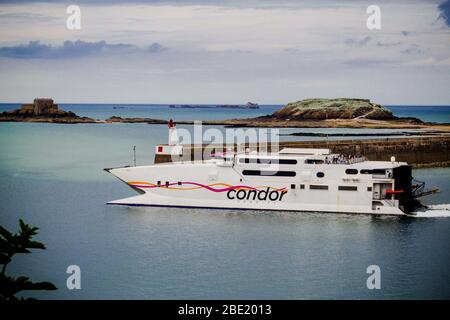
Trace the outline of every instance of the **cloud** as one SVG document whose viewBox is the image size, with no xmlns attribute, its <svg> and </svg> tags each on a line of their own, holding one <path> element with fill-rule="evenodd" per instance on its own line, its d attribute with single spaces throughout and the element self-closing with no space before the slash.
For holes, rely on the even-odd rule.
<svg viewBox="0 0 450 320">
<path fill-rule="evenodd" d="M 450 65 L 446 64 L 436 68 L 437 59 L 450 57 L 450 32 L 443 18 L 433 24 L 441 13 L 437 6 L 446 0 L 382 0 L 383 26 L 381 30 L 369 31 L 365 26 L 367 1 L 351 0 L 339 3 L 335 0 L 291 0 L 292 6 L 285 0 L 210 0 L 191 0 L 192 6 L 186 1 L 148 2 L 136 5 L 130 0 L 125 5 L 114 0 L 76 0 L 82 10 L 82 31 L 68 31 L 65 26 L 66 12 L 64 6 L 55 1 L 31 5 L 22 4 L 0 5 L 0 30 L 9 30 L 0 36 L 0 95 L 4 101 L 27 101 L 36 94 L 52 96 L 61 101 L 146 103 L 151 102 L 184 103 L 220 101 L 230 103 L 251 99 L 261 103 L 283 102 L 303 96 L 329 96 L 362 95 L 384 102 L 397 103 L 449 103 L 450 93 L 445 87 L 450 81 Z M 79 39 L 85 42 L 64 47 L 64 41 Z M 55 20 L 45 22 L 45 15 L 53 16 Z M 61 78 L 61 70 L 72 76 Z M 177 95 L 173 94 L 173 87 L 177 87 Z M 411 47 L 416 42 L 420 47 Z"/>
<path fill-rule="evenodd" d="M 398 41 L 396 42 L 382 42 L 378 41 L 376 45 L 379 47 L 393 47 L 397 46 L 401 44 L 402 43 Z"/>
<path fill-rule="evenodd" d="M 418 54 L 422 52 L 419 45 L 415 44 L 412 44 L 407 48 L 401 51 L 401 53 L 406 54 Z"/>
<path fill-rule="evenodd" d="M 450 27 L 450 0 L 446 0 L 445 2 L 441 3 L 438 7 L 438 8 L 440 12 L 439 18 L 445 19 L 444 20 L 445 22 L 448 27 Z"/>
<path fill-rule="evenodd" d="M 371 40 L 371 37 L 369 36 L 365 36 L 364 38 L 360 39 L 351 38 L 347 39 L 344 41 L 346 45 L 353 46 L 357 46 L 359 47 L 367 45 Z"/>
<path fill-rule="evenodd" d="M 396 60 L 388 59 L 350 59 L 352 60 L 348 60 L 344 61 L 344 65 L 355 67 L 372 67 L 387 66 L 398 65 L 400 62 Z"/>
<path fill-rule="evenodd" d="M 87 56 L 110 53 L 129 53 L 145 51 L 151 53 L 156 53 L 167 49 L 158 43 L 153 43 L 145 50 L 143 50 L 133 45 L 121 43 L 117 44 L 110 44 L 105 41 L 91 42 L 79 40 L 75 41 L 66 41 L 60 46 L 54 46 L 50 44 L 43 44 L 38 40 L 36 41 L 31 41 L 27 44 L 20 44 L 22 45 L 0 47 L 0 56 L 21 59 L 53 59 L 76 58 Z"/>
<path fill-rule="evenodd" d="M 164 47 L 160 44 L 158 43 L 154 43 L 149 46 L 148 47 L 146 51 L 151 53 L 155 53 L 167 50 L 168 49 Z"/>
<path fill-rule="evenodd" d="M 27 12 L 20 12 L 6 13 L 0 12 L 0 19 L 5 20 L 3 19 L 18 21 L 28 21 L 30 20 L 41 21 L 58 20 L 58 18 L 43 14 Z"/>
</svg>

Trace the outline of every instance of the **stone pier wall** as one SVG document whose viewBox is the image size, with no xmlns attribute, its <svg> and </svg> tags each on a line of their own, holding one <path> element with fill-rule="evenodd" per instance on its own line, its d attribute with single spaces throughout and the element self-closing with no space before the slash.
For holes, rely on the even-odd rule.
<svg viewBox="0 0 450 320">
<path fill-rule="evenodd" d="M 280 149 L 287 147 L 296 148 L 329 148 L 334 153 L 343 154 L 362 155 L 366 156 L 369 160 L 384 161 L 389 161 L 391 156 L 395 156 L 397 161 L 403 161 L 407 162 L 415 167 L 441 167 L 450 165 L 450 136 L 437 136 L 435 137 L 401 138 L 391 139 L 345 140 L 347 141 L 316 141 L 280 142 Z M 185 155 L 183 160 L 195 159 L 208 159 L 210 154 L 219 151 L 216 147 L 198 146 L 184 146 L 183 151 Z M 155 163 L 163 163 L 172 161 L 171 157 L 166 155 L 155 155 Z M 253 150 L 257 150 L 257 148 L 252 146 L 246 146 Z"/>
</svg>

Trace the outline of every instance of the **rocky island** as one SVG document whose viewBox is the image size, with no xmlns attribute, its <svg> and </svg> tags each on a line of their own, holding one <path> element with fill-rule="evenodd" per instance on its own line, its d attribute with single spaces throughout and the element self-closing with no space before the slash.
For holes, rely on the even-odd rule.
<svg viewBox="0 0 450 320">
<path fill-rule="evenodd" d="M 426 125 L 420 119 L 412 118 L 401 118 L 395 117 L 389 109 L 379 104 L 373 103 L 368 99 L 358 99 L 346 98 L 326 99 L 316 98 L 314 99 L 306 99 L 299 101 L 290 103 L 273 113 L 269 115 L 248 119 L 237 119 L 229 120 L 229 125 L 236 126 L 244 125 L 242 126 L 281 127 L 336 127 L 359 128 L 411 128 Z"/>
<path fill-rule="evenodd" d="M 0 114 L 0 121 L 7 122 L 39 122 L 62 123 L 93 123 L 98 122 L 94 119 L 86 117 L 81 117 L 70 111 L 66 111 L 59 109 L 58 105 L 54 103 L 53 99 L 43 98 L 35 98 L 32 104 L 23 104 L 20 109 L 18 109 L 11 111 L 7 111 Z"/>
<path fill-rule="evenodd" d="M 202 123 L 208 125 L 222 125 L 234 127 L 267 127 L 302 128 L 312 127 L 313 128 L 382 128 L 415 129 L 428 128 L 441 129 L 446 131 L 450 130 L 449 124 L 425 123 L 419 119 L 415 118 L 403 118 L 395 117 L 389 109 L 381 105 L 374 103 L 367 99 L 336 98 L 338 99 L 307 99 L 290 103 L 271 114 L 254 118 L 242 119 L 235 119 L 220 121 L 207 121 Z"/>
<path fill-rule="evenodd" d="M 357 99 L 340 98 L 336 99 L 307 99 L 287 104 L 287 105 L 271 115 L 272 118 L 286 121 L 297 120 L 315 120 L 338 119 L 351 119 L 360 118 L 378 120 L 393 120 L 394 117 L 391 111 L 384 106 L 370 102 L 368 99 Z"/>
</svg>

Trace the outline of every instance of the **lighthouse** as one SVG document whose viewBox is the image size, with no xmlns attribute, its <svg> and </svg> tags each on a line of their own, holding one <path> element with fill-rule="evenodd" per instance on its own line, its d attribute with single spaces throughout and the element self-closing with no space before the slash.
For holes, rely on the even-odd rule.
<svg viewBox="0 0 450 320">
<path fill-rule="evenodd" d="M 168 123 L 168 127 L 169 131 L 168 136 L 168 145 L 171 146 L 175 146 L 179 144 L 179 141 L 176 126 L 173 120 L 174 119 L 170 119 Z"/>
<path fill-rule="evenodd" d="M 171 118 L 168 122 L 168 145 L 157 145 L 155 148 L 155 154 L 161 157 L 165 157 L 174 161 L 180 157 L 183 153 L 183 148 L 180 144 L 178 135 L 175 122 Z M 176 155 L 176 159 L 172 158 Z"/>
</svg>

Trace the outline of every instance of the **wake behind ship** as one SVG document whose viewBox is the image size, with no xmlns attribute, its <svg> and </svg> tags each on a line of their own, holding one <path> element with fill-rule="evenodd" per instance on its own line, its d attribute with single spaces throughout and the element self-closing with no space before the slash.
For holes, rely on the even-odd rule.
<svg viewBox="0 0 450 320">
<path fill-rule="evenodd" d="M 269 210 L 290 211 L 400 215 L 408 214 L 421 205 L 417 198 L 425 194 L 423 182 L 415 182 L 412 177 L 412 167 L 404 162 L 397 162 L 393 157 L 388 161 L 369 161 L 361 156 L 347 156 L 331 153 L 329 149 L 285 148 L 276 153 L 240 152 L 233 151 L 214 155 L 211 160 L 167 163 L 143 166 L 131 166 L 105 169 L 139 193 L 139 195 L 109 202 L 116 205 L 227 209 Z M 169 145 L 156 147 L 156 154 L 169 154 L 182 151 L 182 146 L 169 141 Z M 171 121 L 169 125 L 169 137 L 176 135 L 175 126 Z"/>
</svg>

